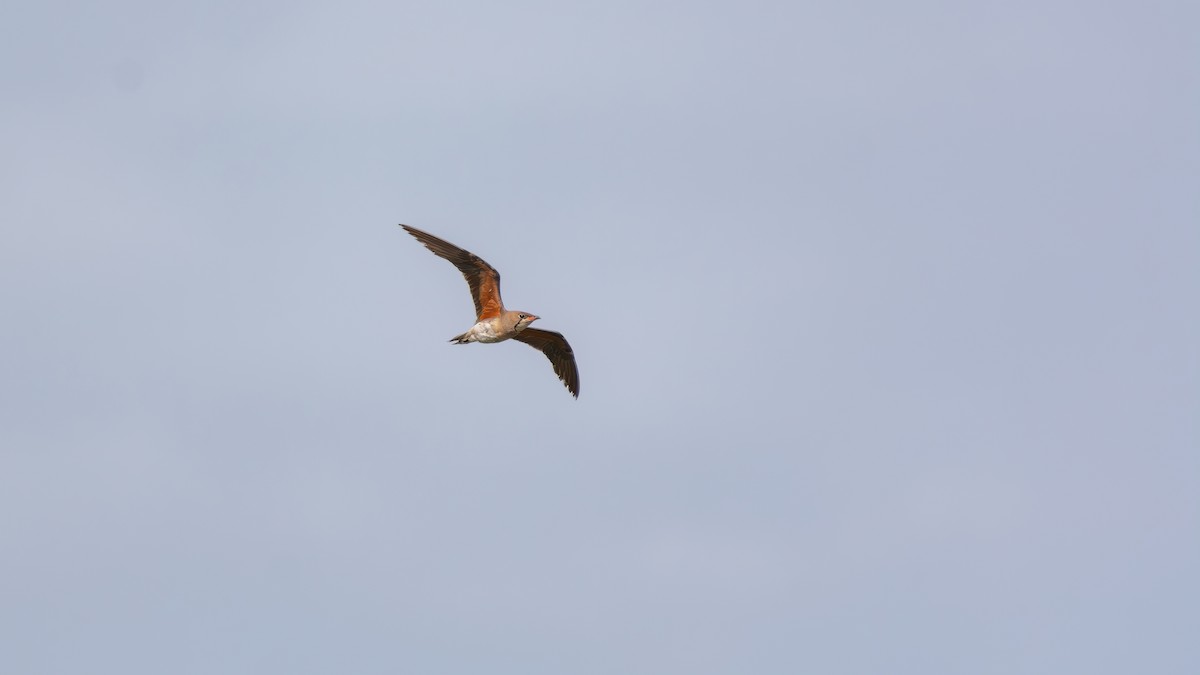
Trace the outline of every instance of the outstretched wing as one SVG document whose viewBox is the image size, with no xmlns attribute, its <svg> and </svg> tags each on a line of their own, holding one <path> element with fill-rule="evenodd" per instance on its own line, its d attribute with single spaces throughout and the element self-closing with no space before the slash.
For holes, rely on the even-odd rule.
<svg viewBox="0 0 1200 675">
<path fill-rule="evenodd" d="M 513 339 L 526 343 L 543 352 L 550 361 L 556 374 L 574 397 L 578 398 L 580 385 L 577 367 L 572 349 L 566 340 L 560 333 L 532 328 L 527 328 L 515 335 Z"/>
<path fill-rule="evenodd" d="M 477 313 L 477 321 L 498 316 L 504 311 L 500 293 L 500 274 L 484 260 L 475 255 L 444 240 L 407 225 L 400 225 L 410 234 L 436 255 L 449 261 L 456 266 L 468 282 Z"/>
</svg>

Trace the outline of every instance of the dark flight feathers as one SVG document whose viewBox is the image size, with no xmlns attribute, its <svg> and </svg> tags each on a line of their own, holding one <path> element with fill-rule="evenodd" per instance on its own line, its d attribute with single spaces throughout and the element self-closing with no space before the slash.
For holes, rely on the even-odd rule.
<svg viewBox="0 0 1200 675">
<path fill-rule="evenodd" d="M 451 262 L 464 276 L 468 282 L 475 305 L 477 321 L 498 316 L 503 310 L 500 292 L 500 275 L 492 266 L 479 257 L 444 240 L 412 227 L 400 225 L 435 254 Z"/>
<path fill-rule="evenodd" d="M 560 333 L 533 328 L 526 328 L 511 339 L 525 343 L 543 352 L 552 364 L 554 371 L 574 397 L 578 398 L 579 392 L 579 376 L 572 349 L 567 341 Z"/>
</svg>

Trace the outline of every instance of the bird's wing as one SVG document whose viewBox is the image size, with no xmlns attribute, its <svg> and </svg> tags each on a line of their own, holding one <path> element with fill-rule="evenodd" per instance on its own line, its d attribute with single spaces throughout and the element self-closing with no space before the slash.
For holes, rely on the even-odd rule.
<svg viewBox="0 0 1200 675">
<path fill-rule="evenodd" d="M 477 321 L 497 317 L 504 311 L 500 293 L 500 275 L 494 268 L 481 258 L 444 240 L 407 225 L 400 225 L 410 234 L 436 255 L 449 261 L 456 266 L 468 282 L 477 313 Z"/>
<path fill-rule="evenodd" d="M 543 352 L 550 361 L 556 374 L 562 381 L 573 396 L 578 398 L 580 385 L 577 367 L 572 349 L 566 340 L 560 333 L 532 328 L 527 328 L 515 335 L 513 339 L 526 343 Z"/>
</svg>

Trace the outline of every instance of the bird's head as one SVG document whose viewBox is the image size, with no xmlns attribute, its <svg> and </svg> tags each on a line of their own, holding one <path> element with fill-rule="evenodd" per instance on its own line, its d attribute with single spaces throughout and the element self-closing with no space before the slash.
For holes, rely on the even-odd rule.
<svg viewBox="0 0 1200 675">
<path fill-rule="evenodd" d="M 519 331 L 523 330 L 527 327 L 534 321 L 535 321 L 540 317 L 527 312 L 516 312 L 517 322 L 515 326 L 515 330 Z"/>
</svg>

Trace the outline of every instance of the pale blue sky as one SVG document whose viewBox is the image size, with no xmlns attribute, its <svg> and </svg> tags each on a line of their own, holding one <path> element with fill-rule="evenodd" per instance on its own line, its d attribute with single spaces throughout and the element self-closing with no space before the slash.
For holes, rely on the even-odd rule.
<svg viewBox="0 0 1200 675">
<path fill-rule="evenodd" d="M 0 672 L 23 673 L 870 674 L 1200 673 L 1200 356 L 1200 137 L 1200 9 L 1183 2 L 611 3 L 7 3 L 0 14 Z M 573 401 L 539 353 L 521 344 L 448 346 L 474 317 L 462 276 L 396 227 L 403 221 L 475 251 L 503 272 L 505 300 L 570 338 L 578 357 L 583 394 Z"/>
</svg>

